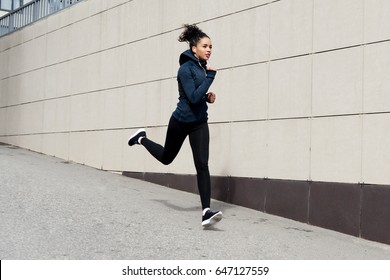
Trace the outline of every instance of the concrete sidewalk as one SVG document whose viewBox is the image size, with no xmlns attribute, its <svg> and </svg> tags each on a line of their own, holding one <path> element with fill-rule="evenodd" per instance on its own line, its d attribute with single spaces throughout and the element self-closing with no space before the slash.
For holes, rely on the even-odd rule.
<svg viewBox="0 0 390 280">
<path fill-rule="evenodd" d="M 217 227 L 209 230 L 202 230 L 200 204 L 198 195 L 179 191 L 72 163 L 56 158 L 43 155 L 6 145 L 0 145 L 0 259 L 128 259 L 320 259 L 390 259 L 390 246 L 361 239 L 241 207 L 216 201 L 212 201 L 212 206 L 224 212 L 224 218 Z"/>
</svg>

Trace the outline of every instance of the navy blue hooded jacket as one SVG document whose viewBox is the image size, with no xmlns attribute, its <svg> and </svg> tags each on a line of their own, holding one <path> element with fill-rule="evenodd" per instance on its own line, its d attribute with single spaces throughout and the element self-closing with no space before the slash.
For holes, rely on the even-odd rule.
<svg viewBox="0 0 390 280">
<path fill-rule="evenodd" d="M 216 71 L 206 69 L 206 61 L 201 61 L 197 59 L 189 49 L 181 54 L 179 60 L 180 66 L 177 77 L 179 93 L 179 101 L 176 109 L 173 113 L 173 116 L 179 121 L 188 123 L 193 122 L 206 122 L 208 119 L 207 108 L 208 110 L 207 101 L 207 94 L 216 74 Z"/>
</svg>

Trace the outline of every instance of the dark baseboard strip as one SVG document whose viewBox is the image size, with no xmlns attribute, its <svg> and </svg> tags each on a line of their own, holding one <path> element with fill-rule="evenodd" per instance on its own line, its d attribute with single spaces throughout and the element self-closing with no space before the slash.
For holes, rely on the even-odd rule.
<svg viewBox="0 0 390 280">
<path fill-rule="evenodd" d="M 328 182 L 319 182 L 286 180 L 234 177 L 223 177 L 213 176 L 211 180 L 212 186 L 212 198 L 229 203 L 246 207 L 267 213 L 287 218 L 370 240 L 390 244 L 390 186 L 385 185 L 352 184 Z M 198 193 L 195 175 L 187 175 L 156 173 L 123 172 L 124 176 L 135 178 L 172 188 L 193 193 Z"/>
</svg>

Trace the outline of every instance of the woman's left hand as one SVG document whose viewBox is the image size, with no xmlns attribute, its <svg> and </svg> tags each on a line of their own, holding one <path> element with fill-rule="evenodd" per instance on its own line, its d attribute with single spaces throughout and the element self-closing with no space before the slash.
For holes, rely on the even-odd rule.
<svg viewBox="0 0 390 280">
<path fill-rule="evenodd" d="M 212 92 L 209 92 L 207 95 L 207 102 L 210 103 L 214 103 L 216 99 L 216 95 Z"/>
</svg>

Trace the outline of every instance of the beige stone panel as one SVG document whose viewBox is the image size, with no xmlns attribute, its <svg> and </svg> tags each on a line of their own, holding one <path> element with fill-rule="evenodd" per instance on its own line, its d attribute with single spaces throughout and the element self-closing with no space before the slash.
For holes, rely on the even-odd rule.
<svg viewBox="0 0 390 280">
<path fill-rule="evenodd" d="M 210 123 L 209 126 L 210 135 L 209 158 L 209 168 L 211 176 L 231 176 L 231 168 L 230 155 L 229 151 L 231 150 L 231 123 L 220 123 L 214 124 Z"/>
<path fill-rule="evenodd" d="M 38 37 L 26 42 L 21 45 L 23 53 L 22 68 L 19 73 L 22 73 L 40 68 L 46 66 L 46 59 L 47 39 L 45 34 L 44 36 Z"/>
<path fill-rule="evenodd" d="M 363 147 L 362 182 L 369 184 L 381 184 L 390 185 L 390 175 L 389 171 L 390 167 L 390 149 L 388 144 L 390 135 L 390 114 L 376 114 L 374 115 L 364 115 L 363 120 Z"/>
<path fill-rule="evenodd" d="M 233 44 L 237 44 L 236 34 L 234 34 L 232 30 L 231 17 L 222 17 L 214 20 L 199 24 L 199 27 L 203 29 L 206 34 L 211 38 L 213 48 L 212 55 L 209 59 L 208 64 L 215 67 L 219 69 L 227 68 L 232 66 L 231 60 L 232 58 L 232 54 Z M 183 30 L 182 29 L 177 32 L 177 38 Z M 188 43 L 184 46 L 188 48 Z"/>
<path fill-rule="evenodd" d="M 313 20 L 313 0 L 289 0 L 287 1 L 279 1 L 270 5 L 271 9 L 270 26 L 270 58 L 274 59 L 291 56 L 310 53 L 312 52 L 312 41 L 313 32 L 312 34 Z"/>
<path fill-rule="evenodd" d="M 71 62 L 67 62 L 65 63 L 61 63 L 57 65 L 56 66 L 55 80 L 56 86 L 56 96 L 60 97 L 63 96 L 67 96 L 71 94 L 71 83 L 72 71 L 71 73 L 72 66 Z M 48 94 L 47 91 L 46 94 Z"/>
<path fill-rule="evenodd" d="M 28 150 L 32 150 L 33 143 L 32 142 L 31 135 L 21 135 L 18 140 L 18 144 L 17 146 Z"/>
<path fill-rule="evenodd" d="M 18 131 L 22 134 L 31 134 L 41 132 L 43 127 L 43 104 L 41 103 L 30 103 L 32 104 L 28 104 L 20 105 L 20 117 L 18 127 L 19 125 L 20 131 Z"/>
<path fill-rule="evenodd" d="M 103 161 L 103 151 L 104 135 L 104 131 L 90 131 L 85 134 L 85 143 L 86 141 L 85 150 L 85 159 L 84 161 L 86 165 L 91 166 L 98 169 L 102 169 Z"/>
<path fill-rule="evenodd" d="M 159 121 L 156 123 L 159 125 L 167 125 L 172 114 L 175 109 L 176 109 L 178 101 L 179 95 L 178 90 L 178 86 L 176 78 L 172 78 L 170 79 L 161 81 L 161 85 L 160 106 L 161 106 L 160 117 Z"/>
<path fill-rule="evenodd" d="M 140 42 L 132 43 L 125 46 L 126 52 L 125 58 L 126 62 L 125 66 L 126 72 L 126 85 L 132 85 L 144 82 L 147 80 L 147 74 L 148 70 L 145 65 L 144 60 L 146 61 L 143 56 L 143 55 L 147 53 L 144 48 L 145 42 L 144 41 Z"/>
<path fill-rule="evenodd" d="M 311 146 L 311 180 L 316 181 L 355 183 L 361 182 L 362 156 L 362 121 L 361 116 L 343 116 L 341 117 L 318 118 L 312 119 Z"/>
<path fill-rule="evenodd" d="M 14 32 L 8 35 L 10 38 L 10 43 L 11 47 L 14 47 L 23 43 L 23 37 L 20 32 Z"/>
<path fill-rule="evenodd" d="M 9 49 L 10 48 L 12 44 L 11 43 L 12 39 L 11 41 L 11 36 L 3 36 L 2 38 L 1 36 L 0 43 L 0 51 L 2 52 Z"/>
<path fill-rule="evenodd" d="M 100 69 L 101 74 L 100 79 L 101 79 L 100 84 L 101 88 L 110 88 L 122 86 L 126 85 L 126 61 L 125 57 L 126 53 L 124 47 L 119 47 L 117 48 L 111 49 L 100 53 L 101 66 Z M 96 82 L 92 80 L 91 83 Z"/>
<path fill-rule="evenodd" d="M 179 12 L 172 16 L 171 17 L 167 16 L 163 17 L 162 21 L 162 25 L 164 30 L 169 30 L 180 27 L 183 24 L 188 23 L 201 22 L 205 18 L 209 18 L 210 13 L 216 13 L 218 10 L 210 9 L 202 9 L 203 1 L 197 1 L 199 2 L 191 1 L 167 0 L 162 1 L 161 13 L 164 15 L 172 14 L 172 11 L 191 11 L 191 13 Z M 211 6 L 218 8 L 217 5 L 219 4 L 213 2 L 220 2 L 218 1 L 211 1 L 206 4 L 207 8 Z M 205 11 L 208 14 L 204 14 Z"/>
<path fill-rule="evenodd" d="M 29 32 L 27 33 L 30 33 L 27 38 L 26 39 L 28 40 L 32 37 L 28 37 L 30 36 L 33 36 L 34 38 L 46 35 L 47 33 L 48 28 L 47 23 L 48 23 L 47 21 L 48 17 L 43 19 L 42 19 L 34 23 L 31 27 L 32 30 Z M 26 29 L 28 29 L 27 27 Z"/>
<path fill-rule="evenodd" d="M 6 101 L 7 95 L 6 97 L 7 93 L 2 89 L 6 87 L 4 86 L 3 85 L 4 81 L 0 79 L 0 108 L 6 106 Z"/>
<path fill-rule="evenodd" d="M 68 8 L 67 8 L 69 15 L 69 21 L 72 23 L 78 22 L 83 20 L 89 16 L 90 5 L 93 5 L 94 0 L 92 3 L 88 3 L 91 1 L 81 1 L 78 3 L 76 3 Z M 110 0 L 112 1 L 107 1 L 109 2 L 113 2 L 116 0 Z"/>
<path fill-rule="evenodd" d="M 59 134 L 55 134 L 56 139 L 55 156 L 62 159 L 67 160 L 69 160 L 70 144 L 70 133 L 57 133 Z"/>
<path fill-rule="evenodd" d="M 103 128 L 104 126 L 105 112 L 105 91 L 100 91 L 96 92 L 93 92 L 86 94 L 87 102 L 86 109 L 85 107 L 86 112 L 87 124 L 88 129 L 94 130 Z"/>
<path fill-rule="evenodd" d="M 169 51 L 174 48 L 174 46 L 178 44 L 172 33 L 161 36 L 154 37 L 147 40 L 144 40 L 130 44 L 125 46 L 126 52 L 126 82 L 128 85 L 138 83 L 152 81 L 161 79 L 170 78 L 177 75 L 177 71 L 179 67 L 178 62 L 180 53 L 173 54 Z M 170 55 L 166 55 L 168 51 Z"/>
<path fill-rule="evenodd" d="M 167 15 L 162 11 L 162 1 L 148 0 L 141 1 L 131 1 L 122 8 L 126 9 L 124 22 L 125 32 L 125 42 L 131 42 L 159 34 L 162 32 L 162 18 Z M 179 13 L 174 15 L 179 17 Z M 171 11 L 168 15 L 171 15 L 172 9 Z"/>
<path fill-rule="evenodd" d="M 269 0 L 259 0 L 239 1 L 233 0 L 215 1 L 211 2 L 206 0 L 202 0 L 203 5 L 201 5 L 202 11 L 207 19 L 213 17 L 236 12 L 244 12 L 248 9 L 267 4 L 273 1 Z M 206 11 L 208 11 L 208 15 Z"/>
<path fill-rule="evenodd" d="M 310 119 L 290 119 L 288 120 L 278 120 L 269 122 L 268 139 L 269 158 L 268 163 L 269 170 L 268 177 L 278 179 L 307 180 L 310 178 Z"/>
<path fill-rule="evenodd" d="M 30 72 L 27 72 L 19 76 L 20 78 L 20 90 L 18 93 L 20 96 L 20 102 L 22 103 L 43 100 L 45 97 L 45 88 L 46 88 L 44 84 L 46 80 L 46 72 L 45 68 L 41 68 Z"/>
<path fill-rule="evenodd" d="M 63 17 L 61 17 L 61 12 L 59 13 L 57 13 L 50 16 L 45 19 L 46 23 L 46 28 L 45 33 L 47 34 L 59 29 L 64 26 L 63 22 L 62 21 Z"/>
<path fill-rule="evenodd" d="M 270 18 L 269 5 L 257 7 L 259 8 L 249 10 L 244 13 L 239 13 L 231 15 L 230 18 L 231 30 L 232 34 L 240 34 L 235 39 L 233 36 L 233 42 L 223 42 L 219 45 L 231 44 L 231 55 L 230 60 L 231 66 L 241 65 L 249 63 L 269 61 L 269 48 Z"/>
<path fill-rule="evenodd" d="M 113 47 L 116 47 L 121 44 L 125 43 L 126 29 L 130 27 L 125 24 L 127 15 L 126 12 L 126 8 L 123 6 L 119 6 L 109 10 L 107 10 L 97 17 L 101 18 L 100 19 L 100 30 L 101 48 L 105 49 Z"/>
<path fill-rule="evenodd" d="M 89 10 L 88 12 L 89 16 L 94 16 L 101 13 L 103 10 L 102 3 L 104 3 L 108 1 L 100 0 L 94 0 L 92 1 L 86 1 L 89 2 Z"/>
<path fill-rule="evenodd" d="M 55 134 L 43 134 L 42 137 L 42 148 L 41 152 L 44 154 L 52 156 L 55 156 L 56 152 L 56 145 L 57 135 Z"/>
<path fill-rule="evenodd" d="M 14 76 L 2 81 L 4 81 L 4 86 L 7 91 L 7 105 L 13 105 L 20 104 L 21 100 L 20 92 L 21 90 L 21 83 L 22 77 L 20 76 Z"/>
<path fill-rule="evenodd" d="M 17 104 L 24 103 L 32 101 L 32 97 L 33 99 L 35 94 L 29 94 L 29 92 L 36 92 L 38 87 L 38 85 L 31 85 L 29 81 L 33 79 L 34 72 L 29 72 L 19 75 L 15 76 L 15 80 L 14 78 L 15 83 L 17 83 L 17 87 L 11 87 L 11 90 L 13 95 L 17 95 L 18 103 L 14 103 Z"/>
<path fill-rule="evenodd" d="M 8 66 L 9 58 L 9 51 L 0 51 L 0 66 L 1 64 L 0 71 L 0 81 L 1 81 L 9 76 L 9 72 L 8 70 L 9 64 Z M 0 41 L 4 39 L 2 38 L 1 38 Z"/>
<path fill-rule="evenodd" d="M 163 100 L 165 93 L 162 92 L 161 84 L 160 80 L 156 82 L 151 82 L 146 84 L 145 90 L 144 94 L 146 95 L 146 107 L 142 108 L 139 108 L 139 111 L 146 110 L 146 126 L 154 126 L 158 125 L 162 122 L 167 123 L 168 120 L 161 120 L 162 108 L 161 100 Z"/>
<path fill-rule="evenodd" d="M 390 58 L 389 54 L 390 50 L 390 43 L 387 42 L 364 46 L 364 53 L 364 105 L 364 112 L 368 113 L 371 112 L 382 112 L 380 111 L 389 112 L 390 110 L 390 97 L 389 93 L 390 89 L 390 81 L 389 77 L 390 73 Z"/>
<path fill-rule="evenodd" d="M 126 43 L 131 43 L 142 38 L 148 34 L 142 34 L 142 21 L 141 21 L 139 8 L 137 8 L 141 2 L 137 1 L 129 1 L 123 8 L 127 16 L 124 19 L 124 39 Z"/>
<path fill-rule="evenodd" d="M 24 27 L 19 29 L 16 33 L 14 37 L 15 37 L 14 43 L 17 44 L 21 44 L 31 40 L 40 35 L 36 36 L 35 37 L 35 33 L 38 31 L 36 27 L 38 22 L 35 23 L 35 24 L 27 26 Z"/>
<path fill-rule="evenodd" d="M 8 135 L 16 135 L 20 133 L 21 131 L 21 106 L 14 106 L 6 108 L 7 112 L 7 115 L 6 130 Z"/>
<path fill-rule="evenodd" d="M 114 0 L 109 2 L 105 1 L 102 1 L 107 5 L 106 8 L 109 9 L 115 7 L 117 8 L 121 8 L 122 4 L 125 4 L 130 1 L 128 0 Z"/>
<path fill-rule="evenodd" d="M 135 128 L 133 129 L 127 129 L 123 130 L 122 140 L 121 143 L 123 151 L 123 170 L 126 171 L 141 172 L 145 172 L 145 161 L 148 160 L 150 161 L 155 160 L 148 157 L 146 149 L 142 146 L 138 145 L 132 146 L 128 146 L 128 140 L 139 128 Z M 148 137 L 153 137 L 152 131 L 148 129 L 147 133 Z"/>
<path fill-rule="evenodd" d="M 72 94 L 76 94 L 88 92 L 90 90 L 91 84 L 87 81 L 89 81 L 89 71 L 92 67 L 96 66 L 96 60 L 99 56 L 97 54 L 83 57 L 71 61 L 71 85 L 70 89 Z M 95 80 L 96 84 L 98 85 L 102 82 L 99 80 Z"/>
<path fill-rule="evenodd" d="M 71 132 L 69 135 L 69 160 L 80 164 L 85 164 L 85 155 L 86 145 L 88 144 L 86 140 L 86 132 Z"/>
<path fill-rule="evenodd" d="M 390 24 L 389 20 L 390 14 L 390 2 L 387 0 L 364 0 L 364 43 L 368 43 L 378 41 L 386 40 L 390 38 Z"/>
<path fill-rule="evenodd" d="M 69 41 L 71 30 L 71 26 L 66 26 L 66 27 L 59 29 L 47 34 L 47 38 L 46 59 L 47 65 L 50 65 L 68 60 L 71 56 L 70 55 L 70 39 Z"/>
<path fill-rule="evenodd" d="M 22 135 L 21 137 L 20 135 L 18 146 L 32 151 L 39 152 L 41 153 L 42 151 L 42 140 L 43 136 L 41 135 Z"/>
<path fill-rule="evenodd" d="M 123 130 L 105 130 L 102 135 L 103 139 L 103 169 L 113 171 L 123 171 Z"/>
<path fill-rule="evenodd" d="M 56 123 L 56 127 L 59 132 L 67 132 L 70 130 L 71 120 L 71 99 L 69 98 L 60 98 L 58 99 L 57 100 L 57 106 Z"/>
<path fill-rule="evenodd" d="M 175 32 L 167 32 L 169 33 L 162 34 L 158 40 L 157 40 L 156 44 L 159 44 L 158 50 L 158 54 L 155 61 L 159 58 L 159 68 L 160 66 L 159 72 L 158 79 L 163 79 L 175 77 L 176 78 L 179 67 L 180 67 L 179 62 L 179 58 L 182 52 L 188 48 L 188 44 L 182 42 L 178 42 L 178 36 L 176 36 Z M 174 51 L 180 47 L 180 51 Z M 169 55 L 167 55 L 167 50 L 169 51 Z"/>
<path fill-rule="evenodd" d="M 30 104 L 22 105 L 22 117 L 21 121 L 22 129 L 22 133 L 41 133 L 43 129 L 43 102 L 35 102 Z"/>
<path fill-rule="evenodd" d="M 7 108 L 3 107 L 2 109 L 0 106 L 0 136 L 5 136 L 7 133 Z"/>
<path fill-rule="evenodd" d="M 141 84 L 139 85 L 130 86 L 124 88 L 123 109 L 123 125 L 125 128 L 142 127 L 146 126 L 147 98 L 146 93 L 148 84 Z"/>
<path fill-rule="evenodd" d="M 261 6 L 245 12 L 236 13 L 226 17 L 217 18 L 211 21 L 204 22 L 197 25 L 211 38 L 213 46 L 213 53 L 211 58 L 209 64 L 214 66 L 220 69 L 248 63 L 268 60 L 269 56 L 269 5 Z M 233 4 L 229 6 L 236 6 L 238 10 L 240 4 Z M 181 34 L 182 29 L 177 32 L 177 37 Z M 246 1 L 235 1 L 238 2 L 248 2 Z M 239 40 L 236 38 L 239 33 Z"/>
<path fill-rule="evenodd" d="M 124 110 L 123 104 L 124 96 L 124 88 L 115 89 L 103 92 L 104 98 L 103 127 L 108 129 L 117 128 L 123 128 Z"/>
<path fill-rule="evenodd" d="M 88 99 L 88 95 L 84 94 L 80 94 L 82 95 L 78 95 L 72 96 L 70 98 L 70 131 L 74 131 L 85 130 L 89 129 L 89 117 L 88 111 L 87 109 L 89 105 L 88 104 L 89 100 Z"/>
<path fill-rule="evenodd" d="M 9 56 L 8 69 L 8 74 L 9 76 L 13 76 L 19 74 L 24 71 L 23 66 L 24 68 L 23 61 L 26 61 L 26 56 L 27 54 L 24 43 L 20 45 L 14 46 L 7 50 Z"/>
<path fill-rule="evenodd" d="M 8 105 L 8 95 L 9 97 L 8 87 L 9 79 L 3 79 L 5 80 L 0 80 L 0 107 L 3 107 Z"/>
<path fill-rule="evenodd" d="M 348 49 L 325 53 L 315 55 L 313 62 L 313 77 L 312 112 L 314 116 L 325 115 L 362 113 L 363 83 L 363 47 L 357 47 Z"/>
<path fill-rule="evenodd" d="M 281 118 L 302 117 L 311 116 L 312 73 L 312 56 L 305 56 L 275 61 L 270 62 L 269 111 L 269 118 Z"/>
<path fill-rule="evenodd" d="M 174 16 L 176 17 L 164 17 L 163 22 L 164 30 L 168 30 L 176 28 L 184 23 L 202 22 L 203 21 L 242 11 L 247 9 L 266 4 L 271 1 L 265 0 L 260 0 L 238 1 L 233 0 L 215 1 L 209 1 L 205 0 L 197 1 L 165 0 L 163 0 L 162 14 L 172 13 L 170 12 L 174 10 L 183 11 L 187 10 L 192 12 L 191 14 L 185 13 L 179 13 Z"/>
<path fill-rule="evenodd" d="M 57 131 L 56 123 L 58 122 L 56 121 L 57 115 L 57 100 L 53 99 L 49 100 L 43 101 L 43 127 L 42 132 L 48 133 Z"/>
<path fill-rule="evenodd" d="M 69 25 L 68 39 L 69 57 L 72 58 L 76 58 L 81 56 L 90 54 L 93 51 L 100 50 L 100 45 L 101 43 L 99 31 L 101 32 L 98 22 L 91 20 L 94 18 L 86 18 L 86 19 L 79 21 Z"/>
<path fill-rule="evenodd" d="M 101 0 L 96 0 L 92 1 L 88 1 L 86 2 L 90 2 L 89 9 L 89 15 L 92 16 L 106 12 L 106 11 L 111 9 L 116 6 L 120 5 L 121 3 L 128 2 L 132 2 L 134 1 L 124 0 L 115 0 L 111 1 Z"/>
<path fill-rule="evenodd" d="M 8 136 L 4 138 L 1 139 L 3 139 L 2 141 L 3 143 L 7 143 L 7 144 L 19 147 L 21 147 L 20 142 L 20 140 L 21 136 Z"/>
<path fill-rule="evenodd" d="M 59 73 L 58 75 L 59 69 L 59 65 L 53 65 L 45 68 L 45 79 L 41 86 L 44 87 L 45 98 L 47 99 L 49 98 L 53 98 L 57 97 L 57 80 L 59 77 Z"/>
<path fill-rule="evenodd" d="M 10 137 L 2 136 L 0 134 L 0 143 L 11 144 L 10 139 Z"/>
<path fill-rule="evenodd" d="M 87 86 L 87 90 L 88 92 L 101 90 L 104 88 L 101 84 L 111 78 L 109 77 L 106 79 L 103 78 L 101 62 L 101 55 L 98 53 L 90 55 L 87 58 L 89 65 L 88 63 L 88 68 L 85 79 L 86 79 Z"/>
<path fill-rule="evenodd" d="M 364 16 L 363 5 L 363 0 L 329 0 L 325 1 L 321 0 L 314 0 L 313 31 L 313 47 L 315 52 L 361 44 L 363 41 L 363 20 Z"/>
<path fill-rule="evenodd" d="M 101 50 L 102 49 L 101 42 L 101 34 L 102 26 L 101 14 L 97 14 L 99 15 L 89 17 L 89 18 L 84 19 L 87 21 L 88 31 L 88 36 L 87 34 L 88 42 L 88 52 L 91 53 L 97 52 Z"/>
<path fill-rule="evenodd" d="M 231 98 L 232 118 L 234 121 L 241 120 L 253 120 L 266 119 L 268 112 L 268 76 L 269 66 L 267 62 L 258 64 L 235 68 L 232 69 L 230 74 Z"/>
<path fill-rule="evenodd" d="M 269 177 L 269 165 L 270 155 L 267 147 L 269 131 L 269 123 L 266 121 L 257 121 L 253 122 L 239 122 L 231 124 L 231 137 L 230 139 L 231 143 L 229 152 L 230 154 L 230 160 L 231 176 L 263 178 Z M 215 142 L 224 141 L 229 141 L 226 139 L 219 139 Z"/>
<path fill-rule="evenodd" d="M 31 71 L 33 72 L 27 72 L 21 75 L 18 75 L 17 77 L 19 85 L 18 91 L 16 93 L 19 97 L 19 102 L 22 103 L 30 102 L 34 100 L 37 100 L 39 89 L 40 83 L 33 84 L 30 82 L 34 80 L 34 76 L 37 76 L 35 71 Z"/>
<path fill-rule="evenodd" d="M 176 105 L 178 101 L 178 95 L 177 84 L 176 80 L 167 80 L 147 83 L 144 88 L 145 88 L 145 92 L 141 93 L 146 95 L 146 106 L 142 108 L 141 106 L 138 110 L 141 114 L 144 109 L 146 112 L 146 125 L 148 126 L 167 125 L 171 116 L 173 111 L 176 109 Z M 145 121 L 141 122 L 145 124 Z"/>
<path fill-rule="evenodd" d="M 213 83 L 209 90 L 211 92 L 215 93 L 216 97 L 216 101 L 212 104 L 208 104 L 208 112 L 209 122 L 224 122 L 232 120 L 232 99 L 236 102 L 236 98 L 237 92 L 234 91 L 233 84 L 236 80 L 231 77 L 235 76 L 232 74 L 235 73 L 235 69 L 225 69 L 218 71 Z"/>
</svg>

